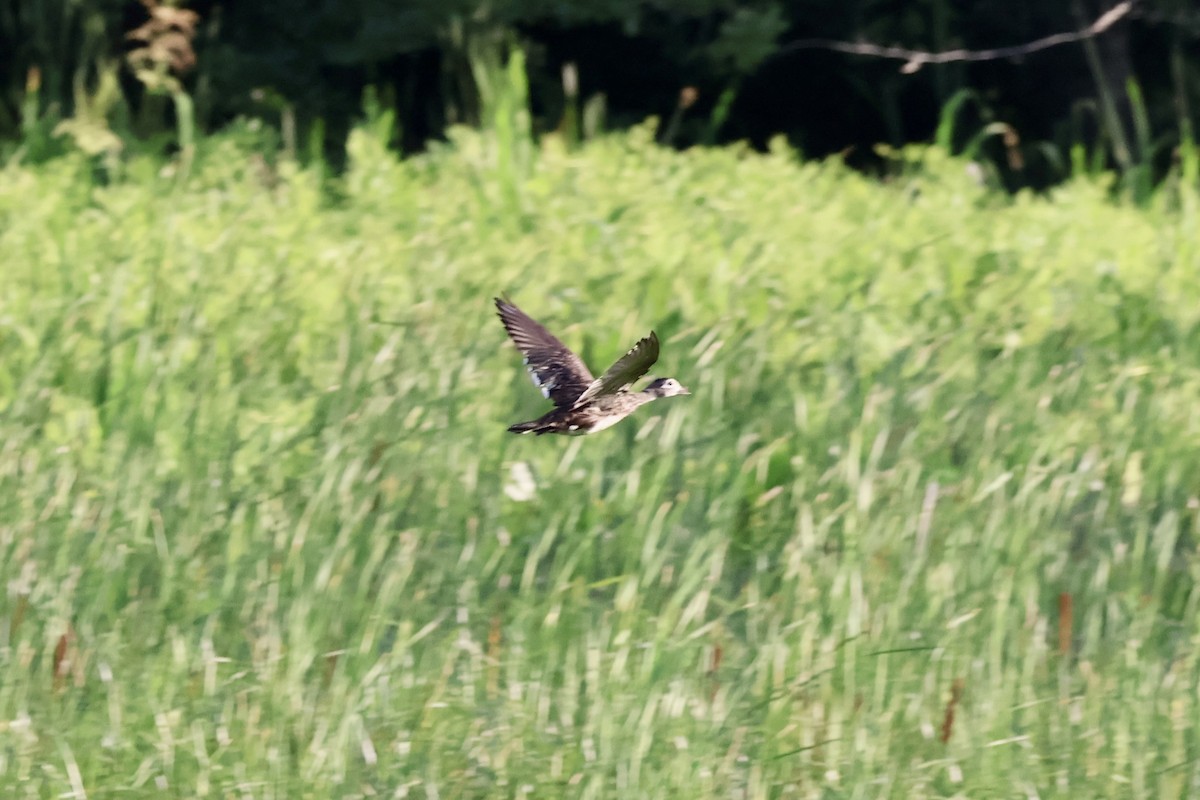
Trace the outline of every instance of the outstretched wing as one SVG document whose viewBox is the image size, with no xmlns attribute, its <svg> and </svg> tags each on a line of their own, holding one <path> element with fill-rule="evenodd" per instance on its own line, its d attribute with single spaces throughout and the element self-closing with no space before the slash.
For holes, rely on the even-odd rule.
<svg viewBox="0 0 1200 800">
<path fill-rule="evenodd" d="M 558 407 L 571 407 L 594 380 L 583 361 L 542 326 L 507 300 L 496 297 L 495 302 L 498 314 L 511 339 L 524 356 L 524 360 L 535 385 Z"/>
<path fill-rule="evenodd" d="M 592 382 L 578 397 L 574 404 L 577 408 L 596 397 L 619 392 L 627 388 L 645 374 L 656 361 L 659 355 L 659 341 L 657 335 L 652 331 L 649 336 L 642 339 L 623 356 L 619 359 L 598 379 Z"/>
</svg>

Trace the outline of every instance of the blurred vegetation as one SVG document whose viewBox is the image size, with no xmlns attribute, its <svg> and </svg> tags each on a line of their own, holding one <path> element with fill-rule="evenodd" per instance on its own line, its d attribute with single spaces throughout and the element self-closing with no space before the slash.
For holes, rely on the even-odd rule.
<svg viewBox="0 0 1200 800">
<path fill-rule="evenodd" d="M 1192 140 L 1197 81 L 1191 8 L 1147 1 L 1125 31 L 1130 61 L 1063 51 L 1035 63 L 895 71 L 895 65 L 778 52 L 789 37 L 816 34 L 927 46 L 981 46 L 1079 24 L 1063 8 L 977 4 L 969 15 L 949 3 L 594 5 L 300 4 L 16 3 L 0 7 L 0 156 L 0 671 L 0 797 L 712 797 L 989 796 L 1184 797 L 1200 791 L 1200 415 L 1200 159 Z M 662 365 L 696 393 L 588 440 L 517 440 L 503 428 L 540 407 L 487 302 L 505 289 L 599 369 L 652 326 L 665 340 Z M 799 158 L 852 145 L 851 128 L 869 144 L 876 180 L 846 167 L 857 157 Z M 1067 91 L 1066 117 L 1039 116 L 1021 92 L 1045 101 Z M 1039 163 L 1062 182 L 1041 195 L 1026 190 Z M 735 137 L 753 146 L 666 148 Z M 992 14 L 994 33 L 966 32 Z"/>
<path fill-rule="evenodd" d="M 486 112 L 481 74 L 518 48 L 524 53 L 533 131 L 565 130 L 575 135 L 660 118 L 659 140 L 675 145 L 747 140 L 760 149 L 778 132 L 807 155 L 843 152 L 851 163 L 874 168 L 882 163 L 872 146 L 883 141 L 893 147 L 933 138 L 942 108 L 969 92 L 952 146 L 963 147 L 991 123 L 1006 125 L 1008 144 L 989 136 L 978 152 L 1002 169 L 1007 187 L 1044 186 L 1071 174 L 1073 148 L 1088 149 L 1090 164 L 1116 168 L 1128 182 L 1148 186 L 1166 174 L 1195 128 L 1195 110 L 1200 104 L 1200 14 L 1188 0 L 1140 0 L 1131 15 L 1093 42 L 1056 48 L 1017 62 L 953 63 L 902 75 L 896 63 L 815 50 L 789 51 L 787 42 L 810 36 L 934 50 L 1017 44 L 1084 25 L 1107 9 L 1099 0 L 952 3 L 947 0 L 824 2 L 697 0 L 669 3 L 622 0 L 565 4 L 534 0 L 482 3 L 475 0 L 193 2 L 179 8 L 153 0 L 13 0 L 0 13 L 0 140 L 27 145 L 21 156 L 36 160 L 62 151 L 32 131 L 57 131 L 87 151 L 110 154 L 134 142 L 156 148 L 189 148 L 197 131 L 211 132 L 241 117 L 254 117 L 282 130 L 290 148 L 310 151 L 314 140 L 339 166 L 366 87 L 395 114 L 395 146 L 413 153 L 457 123 L 480 124 Z"/>
<path fill-rule="evenodd" d="M 402 159 L 394 152 L 396 109 L 370 94 L 336 175 L 314 153 L 290 154 L 282 131 L 248 119 L 166 157 L 128 147 L 114 158 L 77 149 L 37 164 L 10 158 L 0 178 L 0 716 L 0 797 L 489 798 L 1185 797 L 1200 788 L 1200 411 L 1200 203 L 1193 155 L 1139 203 L 1110 192 L 1111 175 L 1082 172 L 1046 194 L 996 192 L 1001 177 L 938 146 L 887 149 L 888 181 L 870 179 L 835 159 L 803 161 L 779 138 L 768 148 L 661 148 L 650 124 L 572 144 L 563 136 L 530 137 L 524 65 L 513 57 L 482 78 L 482 130 L 456 126 L 424 153 Z M 543 407 L 489 305 L 505 289 L 599 369 L 652 327 L 664 339 L 661 373 L 679 375 L 695 392 L 588 439 L 511 437 L 503 428 Z"/>
</svg>

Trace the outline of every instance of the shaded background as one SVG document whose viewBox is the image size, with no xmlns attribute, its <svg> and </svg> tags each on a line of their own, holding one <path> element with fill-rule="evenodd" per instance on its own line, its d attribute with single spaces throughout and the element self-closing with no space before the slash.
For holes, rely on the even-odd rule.
<svg viewBox="0 0 1200 800">
<path fill-rule="evenodd" d="M 399 121 L 396 145 L 409 153 L 442 136 L 449 124 L 480 122 L 479 70 L 519 46 L 526 55 L 535 133 L 583 124 L 587 133 L 659 118 L 659 139 L 675 146 L 747 140 L 757 148 L 779 133 L 807 156 L 841 153 L 852 163 L 870 168 L 875 144 L 930 140 L 945 109 L 954 108 L 953 147 L 973 146 L 1003 168 L 1009 186 L 1042 185 L 1069 174 L 1071 147 L 1084 146 L 1107 167 L 1149 166 L 1158 175 L 1171 164 L 1178 142 L 1189 136 L 1200 89 L 1200 10 L 1186 0 L 1142 0 L 1117 24 L 1087 44 L 1067 44 L 1017 59 L 932 65 L 905 75 L 899 61 L 788 46 L 797 40 L 816 37 L 931 50 L 1008 46 L 1083 27 L 1114 6 L 1102 0 L 956 2 L 952 0 L 807 0 L 764 2 L 603 0 L 570 4 L 531 0 L 485 4 L 476 0 L 192 2 L 177 9 L 125 0 L 17 0 L 0 7 L 0 140 L 18 141 L 41 119 L 45 127 L 84 114 L 122 140 L 172 146 L 180 108 L 166 99 L 174 91 L 188 94 L 196 131 L 217 129 L 242 116 L 262 117 L 302 142 L 315 140 L 337 162 L 349 127 L 362 110 L 364 90 L 371 86 Z M 564 83 L 564 66 L 577 77 Z"/>
</svg>

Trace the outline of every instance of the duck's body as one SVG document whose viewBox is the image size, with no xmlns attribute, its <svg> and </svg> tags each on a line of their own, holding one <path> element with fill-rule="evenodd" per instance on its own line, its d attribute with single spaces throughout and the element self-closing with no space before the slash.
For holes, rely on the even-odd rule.
<svg viewBox="0 0 1200 800">
<path fill-rule="evenodd" d="M 641 340 L 598 379 L 594 379 L 583 361 L 538 323 L 508 301 L 495 298 L 498 313 L 508 333 L 521 352 L 534 382 L 555 405 L 554 409 L 538 419 L 509 426 L 508 431 L 516 433 L 583 435 L 601 431 L 616 424 L 642 405 L 659 398 L 691 393 L 673 378 L 653 380 L 643 391 L 631 392 L 628 388 L 653 365 L 659 355 L 659 340 L 654 332 Z"/>
<path fill-rule="evenodd" d="M 645 390 L 638 392 L 621 391 L 614 394 L 600 396 L 580 407 L 556 408 L 536 420 L 511 425 L 508 430 L 515 433 L 558 433 L 570 435 L 584 435 L 601 431 L 615 425 L 642 405 L 658 398 L 678 394 L 689 394 L 673 379 L 663 379 L 653 383 Z"/>
</svg>

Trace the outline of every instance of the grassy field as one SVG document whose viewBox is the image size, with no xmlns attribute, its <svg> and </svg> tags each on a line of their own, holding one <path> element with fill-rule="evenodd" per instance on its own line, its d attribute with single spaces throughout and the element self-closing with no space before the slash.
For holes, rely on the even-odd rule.
<svg viewBox="0 0 1200 800">
<path fill-rule="evenodd" d="M 80 156 L 0 170 L 0 792 L 4 798 L 655 798 L 1184 797 L 1200 792 L 1200 561 L 1200 197 L 1195 186 L 1168 184 L 1146 208 L 1111 200 L 1100 181 L 1080 178 L 1045 197 L 999 195 L 938 149 L 904 151 L 886 183 L 778 151 L 659 150 L 644 129 L 591 142 L 575 153 L 462 130 L 433 152 L 401 162 L 386 150 L 378 123 L 352 134 L 348 172 L 337 179 L 274 157 L 249 128 L 201 141 L 192 168 L 131 156 L 114 176 Z M 653 404 L 612 430 L 586 439 L 511 437 L 504 426 L 545 410 L 490 306 L 504 291 L 600 369 L 653 327 L 665 343 L 656 375 L 678 377 L 694 395 Z"/>
</svg>

